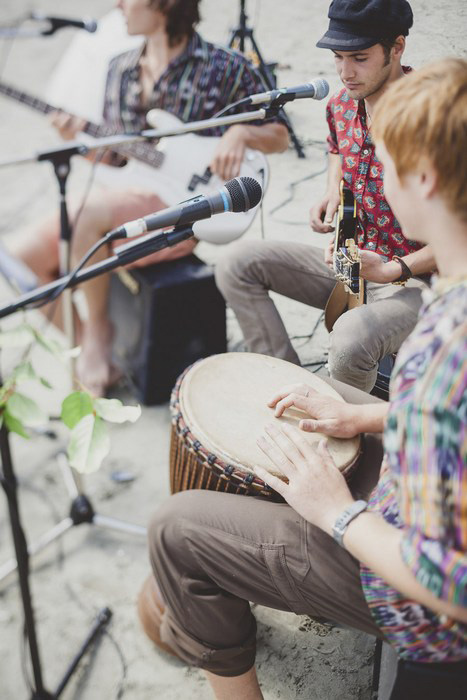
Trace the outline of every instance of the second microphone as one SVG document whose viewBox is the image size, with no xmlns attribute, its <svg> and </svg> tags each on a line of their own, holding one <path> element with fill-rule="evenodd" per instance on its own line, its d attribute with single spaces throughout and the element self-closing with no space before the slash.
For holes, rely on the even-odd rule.
<svg viewBox="0 0 467 700">
<path fill-rule="evenodd" d="M 108 234 L 107 238 L 111 240 L 134 237 L 151 231 L 193 223 L 199 220 L 210 218 L 212 215 L 225 212 L 244 212 L 258 205 L 262 196 L 262 186 L 252 177 L 238 177 L 229 181 L 217 192 L 207 195 L 199 195 L 163 210 L 136 220 L 131 221 L 115 229 Z"/>
</svg>

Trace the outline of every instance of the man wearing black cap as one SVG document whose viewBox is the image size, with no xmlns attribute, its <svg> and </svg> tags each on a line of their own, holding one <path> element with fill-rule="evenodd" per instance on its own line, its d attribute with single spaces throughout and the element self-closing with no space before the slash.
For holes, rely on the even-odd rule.
<svg viewBox="0 0 467 700">
<path fill-rule="evenodd" d="M 342 177 L 355 196 L 358 217 L 357 240 L 362 259 L 361 274 L 367 281 L 367 304 L 342 314 L 335 323 L 330 337 L 329 364 L 331 377 L 370 392 L 375 383 L 379 361 L 387 354 L 396 352 L 416 323 L 424 282 L 416 277 L 433 269 L 433 260 L 429 250 L 406 238 L 384 197 L 381 164 L 375 154 L 370 132 L 372 110 L 388 86 L 411 70 L 401 64 L 405 40 L 414 19 L 407 0 L 333 0 L 329 9 L 329 29 L 316 45 L 333 50 L 337 71 L 345 86 L 330 99 L 327 108 L 329 156 L 328 184 L 325 195 L 310 211 L 310 221 L 313 231 L 326 234 L 334 230 L 332 223 L 340 199 L 339 188 Z M 248 350 L 278 357 L 299 364 L 299 359 L 289 339 L 281 318 L 268 292 L 273 291 L 318 308 L 325 308 L 336 282 L 332 267 L 332 241 L 324 257 L 322 249 L 304 244 L 259 241 L 237 244 L 217 266 L 216 277 L 218 286 L 237 316 Z M 406 281 L 404 288 L 392 283 Z"/>
</svg>

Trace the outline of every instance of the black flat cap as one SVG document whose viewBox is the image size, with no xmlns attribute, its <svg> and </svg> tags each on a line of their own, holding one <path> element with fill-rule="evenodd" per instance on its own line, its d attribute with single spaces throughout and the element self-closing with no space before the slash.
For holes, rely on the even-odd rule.
<svg viewBox="0 0 467 700">
<path fill-rule="evenodd" d="M 413 23 L 413 13 L 407 0 L 332 0 L 328 14 L 330 21 L 328 30 L 317 43 L 317 47 L 332 49 L 340 51 L 353 51 L 366 49 L 385 39 L 402 35 L 407 36 Z"/>
</svg>

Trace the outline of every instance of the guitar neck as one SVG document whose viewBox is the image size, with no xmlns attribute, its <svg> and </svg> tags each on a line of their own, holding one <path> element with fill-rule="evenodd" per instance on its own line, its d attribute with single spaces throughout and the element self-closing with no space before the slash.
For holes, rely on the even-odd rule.
<svg viewBox="0 0 467 700">
<path fill-rule="evenodd" d="M 136 142 L 114 147 L 112 150 L 125 157 L 133 157 L 154 167 L 161 167 L 163 160 L 163 154 L 155 148 L 153 144 L 146 142 Z M 0 93 L 30 107 L 36 111 L 46 115 L 54 111 L 59 111 L 59 108 L 26 93 L 12 86 L 0 82 Z M 115 132 L 105 125 L 94 123 L 88 120 L 83 128 L 83 132 L 95 138 L 113 135 Z"/>
</svg>

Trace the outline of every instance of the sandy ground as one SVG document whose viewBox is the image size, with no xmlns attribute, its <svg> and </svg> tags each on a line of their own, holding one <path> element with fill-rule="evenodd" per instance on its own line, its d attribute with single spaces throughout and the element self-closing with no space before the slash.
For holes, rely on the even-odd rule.
<svg viewBox="0 0 467 700">
<path fill-rule="evenodd" d="M 108 604 L 114 614 L 107 633 L 85 660 L 62 696 L 66 700 L 109 700 L 117 697 L 146 700 L 154 698 L 196 700 L 210 696 L 203 674 L 158 654 L 139 630 L 135 612 L 135 597 L 148 569 L 145 538 L 84 525 L 74 529 L 34 559 L 31 579 L 46 686 L 53 690 L 99 609 Z M 297 698 L 301 700 L 370 699 L 373 640 L 364 634 L 323 626 L 304 617 L 256 608 L 259 624 L 258 657 L 259 674 L 266 700 Z M 168 406 L 145 407 L 138 424 L 119 426 L 112 430 L 112 451 L 100 472 L 86 479 L 86 491 L 98 512 L 145 526 L 153 510 L 168 496 L 168 448 L 170 421 Z M 272 178 L 264 204 L 264 237 L 325 243 L 306 227 L 309 206 L 324 189 L 325 154 L 324 103 L 304 100 L 287 109 L 305 145 L 307 159 L 299 160 L 293 150 L 270 158 Z M 318 76 L 326 77 L 333 89 L 339 87 L 330 53 L 313 46 L 326 27 L 327 2 L 252 0 L 246 5 L 265 59 L 279 61 L 279 85 L 294 85 Z M 67 514 L 69 500 L 55 456 L 65 443 L 65 434 L 59 427 L 57 440 L 37 436 L 30 441 L 12 439 L 20 488 L 21 509 L 28 539 L 32 541 Z M 31 164 L 0 169 L 0 235 L 13 235 L 56 207 L 55 183 L 49 164 Z M 406 63 L 416 66 L 436 57 L 466 54 L 465 27 L 467 9 L 463 0 L 412 0 L 416 23 L 408 43 Z M 44 96 L 50 76 L 74 35 L 69 29 L 50 38 L 4 42 L 0 47 L 0 79 L 39 96 Z M 17 700 L 31 696 L 22 669 L 22 614 L 15 578 L 0 584 L 0 700 Z M 29 155 L 58 142 L 43 116 L 1 97 L 0 145 L 2 159 Z M 35 8 L 52 14 L 101 17 L 113 7 L 111 0 L 52 1 L 3 0 L 0 9 L 0 26 Z M 238 1 L 202 0 L 202 33 L 209 39 L 224 43 L 238 18 Z M 56 388 L 51 392 L 38 394 L 49 413 L 56 413 L 66 386 L 66 372 L 38 351 L 34 359 Z M 298 337 L 310 333 L 318 317 L 315 311 L 279 298 L 290 334 Z M 326 335 L 321 326 L 311 342 L 295 339 L 303 363 L 325 358 Z M 0 562 L 12 553 L 5 501 L 0 498 Z M 73 163 L 72 189 L 84 186 L 88 172 L 85 165 Z M 238 349 L 241 336 L 233 318 L 229 316 L 229 347 Z M 226 251 L 203 244 L 199 254 L 212 263 Z M 128 483 L 115 483 L 110 475 L 123 469 L 133 477 Z M 260 216 L 246 235 L 252 239 L 262 237 Z M 2 304 L 12 295 L 0 282 Z M 271 216 L 271 210 L 292 196 L 292 200 Z M 8 355 L 3 364 L 11 367 L 17 357 Z M 121 394 L 129 402 L 135 401 L 129 394 Z"/>
</svg>

